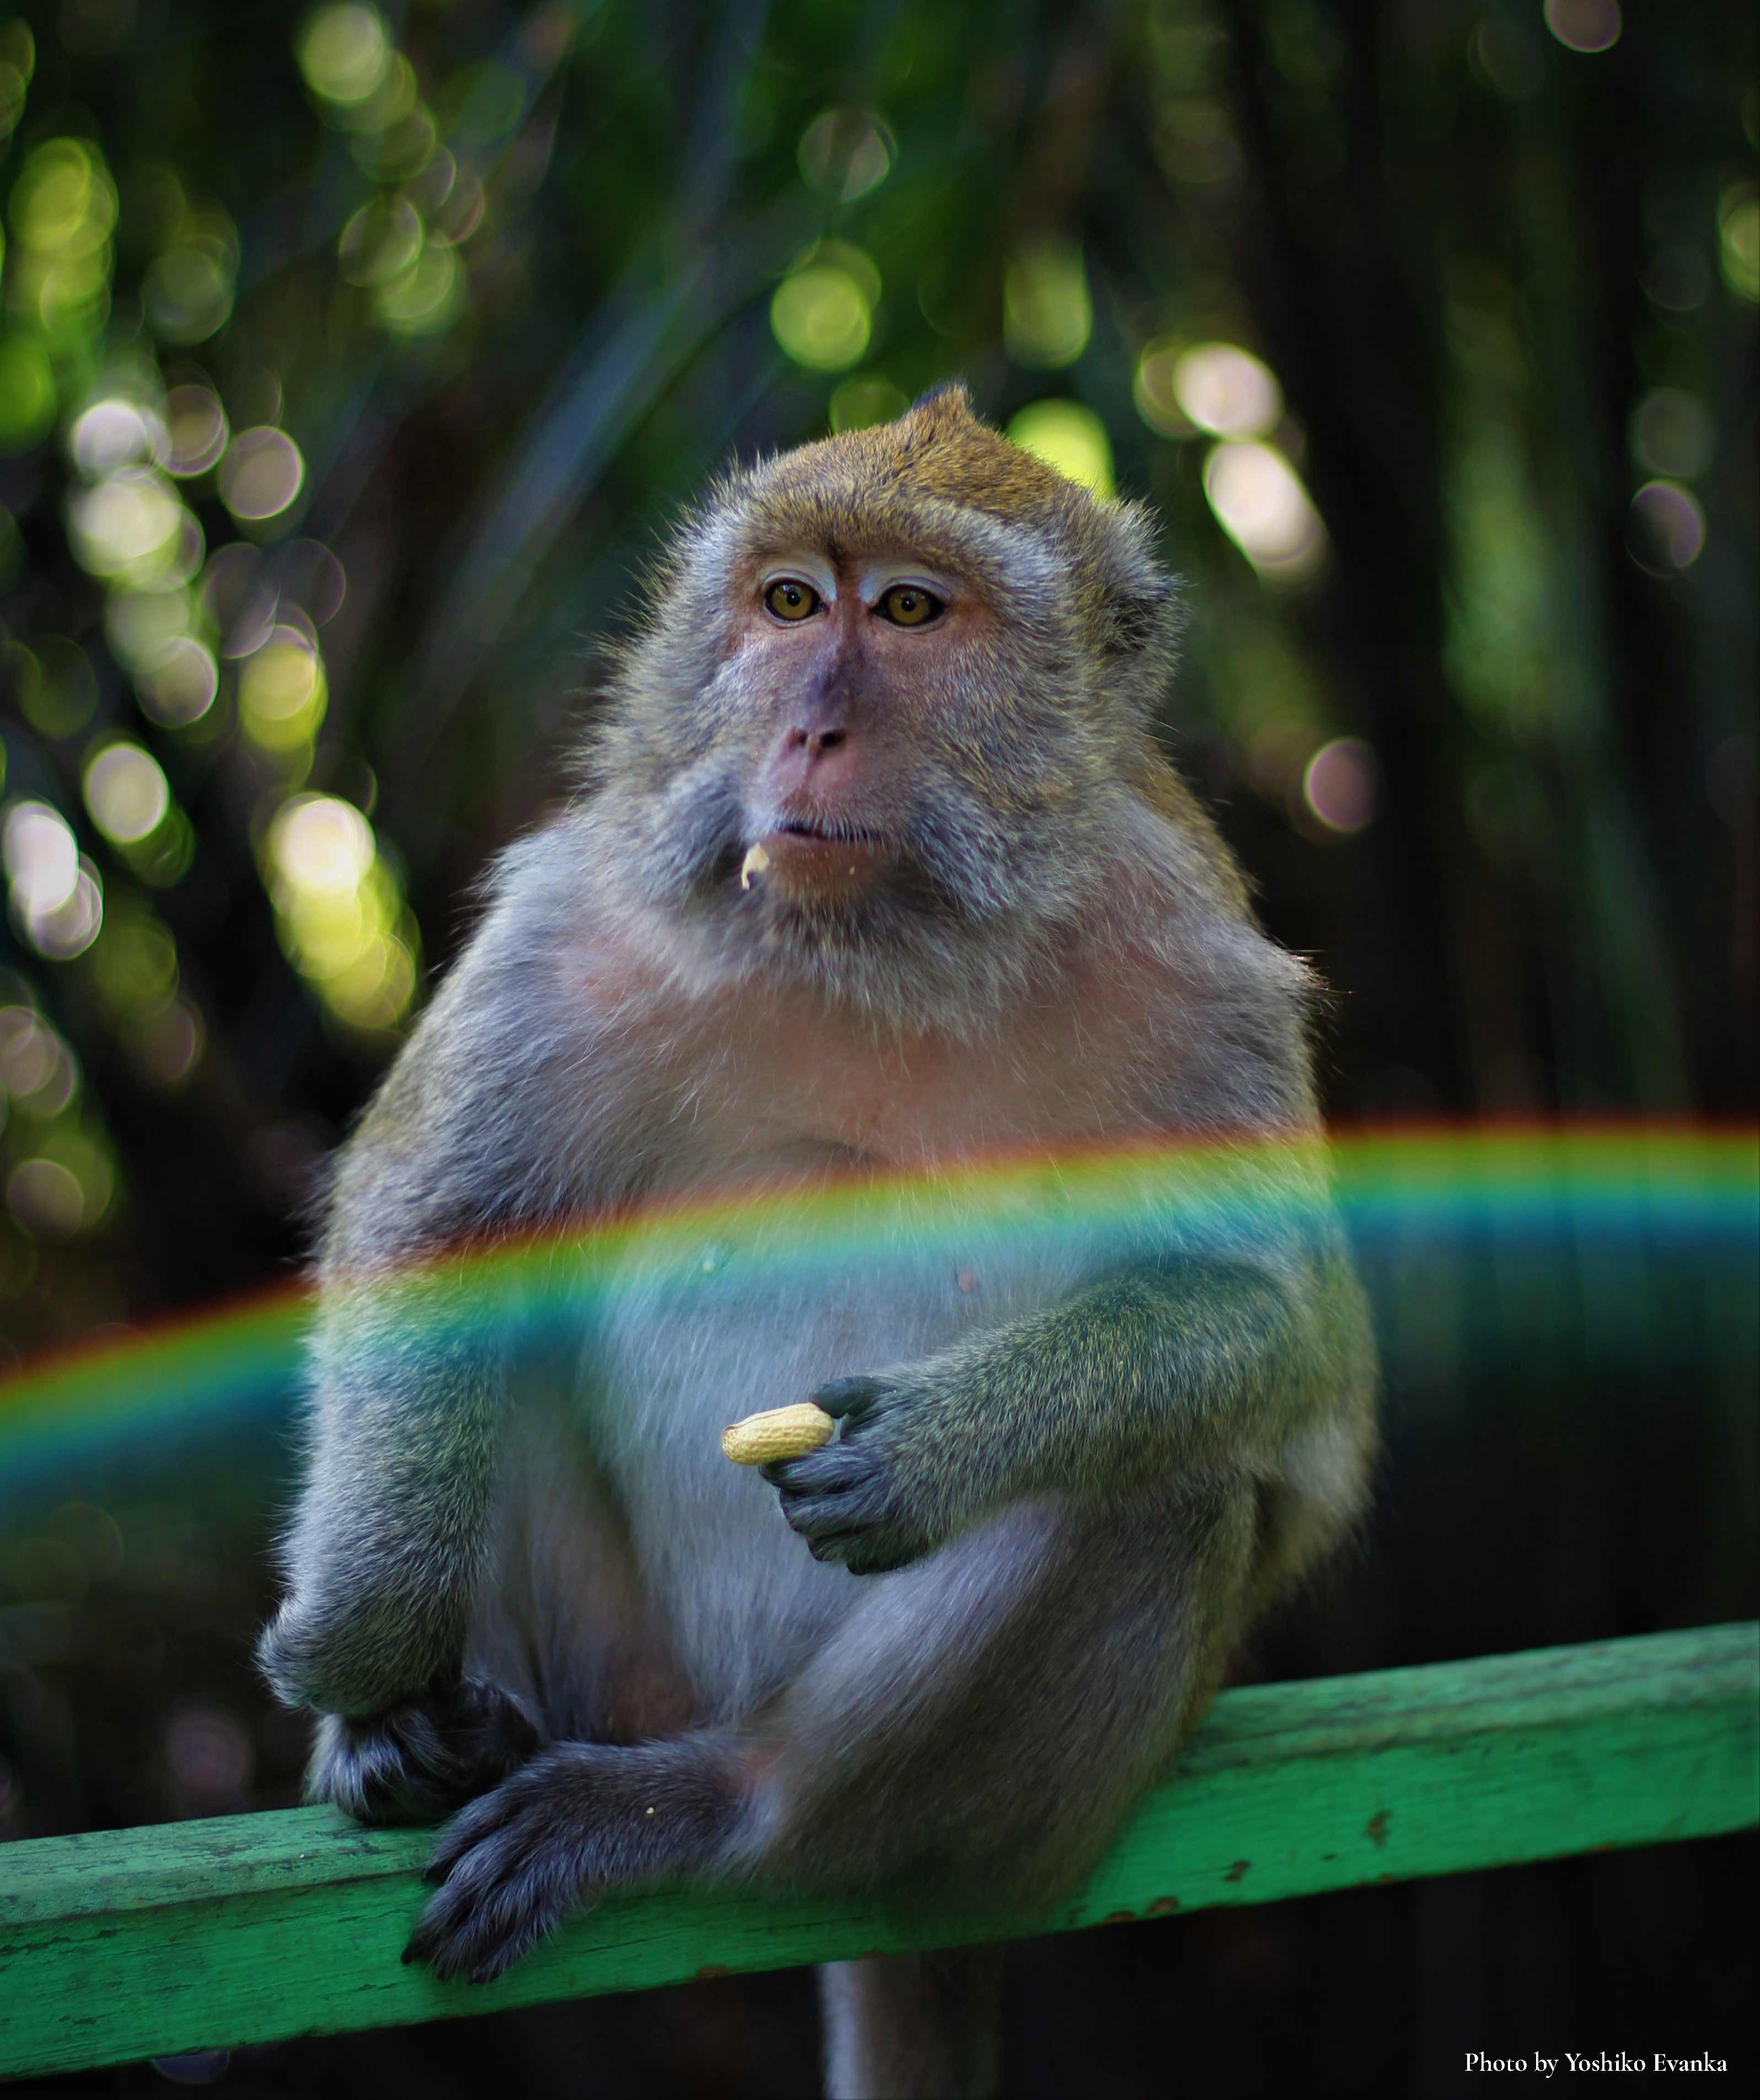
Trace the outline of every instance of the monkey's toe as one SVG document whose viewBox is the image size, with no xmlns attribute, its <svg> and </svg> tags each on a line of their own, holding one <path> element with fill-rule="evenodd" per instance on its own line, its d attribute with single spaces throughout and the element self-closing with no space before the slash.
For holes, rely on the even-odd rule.
<svg viewBox="0 0 1760 2100">
<path fill-rule="evenodd" d="M 462 1811 L 443 1832 L 423 1877 L 439 1885 L 426 1904 L 403 1955 L 405 1961 L 426 1961 L 441 1978 L 486 1982 L 503 1972 L 604 1882 L 604 1872 L 567 1799 L 564 1760 L 554 1751 L 544 1754 Z"/>
<path fill-rule="evenodd" d="M 434 1822 L 497 1784 L 538 1749 L 540 1738 L 526 1714 L 508 1695 L 487 1682 L 466 1678 L 430 1691 L 368 1718 L 325 1716 L 308 1778 L 308 1795 L 332 1801 L 357 1820 L 374 1824 Z"/>
</svg>

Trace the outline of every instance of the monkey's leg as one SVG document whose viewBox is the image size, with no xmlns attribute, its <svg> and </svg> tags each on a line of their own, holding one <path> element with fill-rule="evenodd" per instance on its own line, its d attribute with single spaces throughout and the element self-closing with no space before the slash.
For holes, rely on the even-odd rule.
<svg viewBox="0 0 1760 2100">
<path fill-rule="evenodd" d="M 324 1715 L 306 1784 L 309 1798 L 333 1800 L 359 1820 L 373 1823 L 438 1821 L 505 1778 L 551 1738 L 580 1736 L 597 1742 L 628 1742 L 686 1726 L 690 1712 L 687 1688 L 637 1577 L 622 1517 L 572 1427 L 571 1398 L 530 1366 L 497 1425 L 494 1491 L 487 1515 L 470 1517 L 483 1533 L 467 1627 L 458 1612 L 444 1634 L 443 1660 L 426 1686 L 368 1715 Z M 434 1549 L 417 1527 L 446 1504 L 407 1497 L 394 1503 L 411 1525 L 405 1550 L 413 1556 Z M 420 1656 L 428 1630 L 415 1621 L 404 1629 L 402 1652 Z M 383 1580 L 395 1597 L 395 1564 Z"/>
<path fill-rule="evenodd" d="M 494 1976 L 582 1899 L 631 1882 L 700 1873 L 840 1893 L 888 1888 L 977 1906 L 1045 1902 L 1092 1863 L 1133 1799 L 1202 1711 L 1242 1618 L 1254 1548 L 1255 1490 L 1239 1475 L 1177 1491 L 1165 1485 L 1080 1511 L 1049 1497 L 1000 1511 L 926 1560 L 864 1590 L 853 1612 L 770 1708 L 741 1732 L 701 1732 L 634 1745 L 559 1742 L 462 1812 L 443 1835 L 429 1873 L 443 1884 L 426 1908 L 408 1952 L 447 1975 Z"/>
</svg>

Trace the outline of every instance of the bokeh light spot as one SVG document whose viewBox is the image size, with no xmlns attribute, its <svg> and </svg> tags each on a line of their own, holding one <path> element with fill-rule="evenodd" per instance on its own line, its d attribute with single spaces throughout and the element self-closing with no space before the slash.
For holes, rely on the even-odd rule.
<svg viewBox="0 0 1760 2100">
<path fill-rule="evenodd" d="M 185 635 L 168 643 L 158 658 L 136 674 L 137 696 L 143 712 L 153 721 L 169 728 L 183 728 L 205 716 L 218 694 L 218 667 L 212 651 L 201 641 Z"/>
<path fill-rule="evenodd" d="M 205 1033 L 200 1013 L 187 999 L 173 998 L 135 1017 L 124 1032 L 124 1045 L 129 1057 L 148 1079 L 161 1088 L 173 1088 L 185 1081 L 200 1061 L 205 1042 Z"/>
<path fill-rule="evenodd" d="M 65 1165 L 46 1158 L 31 1158 L 15 1167 L 7 1182 L 7 1207 L 18 1225 L 35 1238 L 68 1238 L 78 1231 L 86 1215 L 86 1198 L 78 1179 Z"/>
<path fill-rule="evenodd" d="M 53 371 L 46 351 L 37 343 L 15 335 L 0 336 L 0 454 L 27 451 L 42 440 L 53 426 L 57 411 L 57 393 Z"/>
<path fill-rule="evenodd" d="M 1633 416 L 1632 448 L 1640 464 L 1654 475 L 1691 479 L 1702 471 L 1712 459 L 1715 435 L 1709 417 L 1698 396 L 1676 387 L 1659 387 L 1646 395 Z"/>
<path fill-rule="evenodd" d="M 1160 435 L 1172 438 L 1189 438 L 1197 430 L 1180 404 L 1172 380 L 1182 351 L 1177 341 L 1161 338 L 1145 345 L 1139 354 L 1133 371 L 1133 399 L 1141 419 Z"/>
<path fill-rule="evenodd" d="M 342 106 L 364 102 L 379 88 L 390 67 L 394 51 L 383 20 L 376 8 L 359 4 L 323 7 L 307 17 L 297 34 L 294 50 L 300 70 L 311 91 L 327 101 Z"/>
<path fill-rule="evenodd" d="M 1112 497 L 1115 489 L 1111 448 L 1107 431 L 1097 415 L 1080 404 L 1064 399 L 1048 399 L 1026 404 L 1009 421 L 1006 434 L 1011 440 L 1102 499 Z"/>
<path fill-rule="evenodd" d="M 293 797 L 278 814 L 269 830 L 267 848 L 275 871 L 297 891 L 341 894 L 356 889 L 373 866 L 375 848 L 371 827 L 360 812 L 339 797 L 315 794 Z"/>
<path fill-rule="evenodd" d="M 1302 777 L 1302 797 L 1308 810 L 1328 831 L 1346 836 L 1361 831 L 1374 818 L 1379 772 L 1370 747 L 1361 740 L 1348 737 L 1332 739 L 1321 746 L 1308 760 Z"/>
<path fill-rule="evenodd" d="M 79 854 L 73 831 L 59 813 L 44 802 L 28 799 L 13 805 L 0 829 L 0 853 L 15 907 L 25 915 L 54 911 L 67 902 L 74 894 L 79 872 Z"/>
<path fill-rule="evenodd" d="M 1080 249 L 1074 241 L 1059 237 L 1040 240 L 1019 250 L 1007 266 L 1004 289 L 1004 333 L 1008 355 L 1017 362 L 1036 368 L 1058 368 L 1073 363 L 1087 346 L 1092 328 L 1092 307 Z"/>
<path fill-rule="evenodd" d="M 236 519 L 248 522 L 267 521 L 285 512 L 298 496 L 305 479 L 305 465 L 298 448 L 289 436 L 273 426 L 258 426 L 236 433 L 219 463 L 218 479 L 221 498 Z"/>
<path fill-rule="evenodd" d="M 1634 562 L 1652 575 L 1666 577 L 1687 569 L 1698 558 L 1706 541 L 1706 523 L 1702 508 L 1688 491 L 1673 482 L 1659 479 L 1646 483 L 1634 496 L 1628 516 L 1627 546 Z"/>
<path fill-rule="evenodd" d="M 1324 554 L 1324 526 L 1297 474 L 1279 452 L 1261 441 L 1228 440 L 1211 448 L 1203 469 L 1205 493 L 1220 523 L 1260 574 L 1270 580 L 1297 582 L 1313 572 Z"/>
<path fill-rule="evenodd" d="M 770 314 L 773 333 L 783 351 L 796 363 L 814 370 L 841 371 L 858 362 L 868 348 L 871 334 L 873 300 L 861 273 L 841 259 L 811 261 L 783 279 L 772 298 Z"/>
<path fill-rule="evenodd" d="M 0 1008 L 0 1091 L 29 1113 L 38 1117 L 54 1116 L 67 1105 L 77 1088 L 77 1070 L 72 1054 L 53 1027 L 29 1006 L 10 1004 Z"/>
<path fill-rule="evenodd" d="M 134 583 L 149 581 L 173 565 L 186 514 L 174 486 L 156 468 L 134 466 L 121 470 L 74 496 L 69 505 L 69 534 L 76 556 L 90 573 L 108 579 Z"/>
<path fill-rule="evenodd" d="M 891 134 L 881 121 L 871 112 L 849 106 L 826 109 L 807 126 L 798 143 L 797 160 L 804 181 L 816 192 L 847 203 L 865 195 L 882 183 L 891 170 L 895 150 Z"/>
<path fill-rule="evenodd" d="M 1225 342 L 1207 342 L 1186 350 L 1174 363 L 1170 377 L 1172 393 L 1184 416 L 1198 428 L 1224 438 L 1260 437 L 1276 428 L 1284 407 L 1281 386 L 1268 367 L 1246 351 Z"/>
<path fill-rule="evenodd" d="M 239 1805 L 254 1767 L 254 1752 L 249 1732 L 233 1714 L 214 1708 L 191 1706 L 174 1714 L 165 1730 L 165 1755 L 184 1806 L 195 1812 L 212 1812 Z"/>
<path fill-rule="evenodd" d="M 98 936 L 103 922 L 103 892 L 97 871 L 82 855 L 73 891 L 65 901 L 49 909 L 24 914 L 24 932 L 33 947 L 46 960 L 65 962 L 83 953 Z"/>
<path fill-rule="evenodd" d="M 170 807 L 170 788 L 162 769 L 148 752 L 133 742 L 120 740 L 105 746 L 92 757 L 86 769 L 83 786 L 87 809 L 98 828 L 117 845 L 132 845 L 146 839 L 161 825 Z"/>
<path fill-rule="evenodd" d="M 1736 296 L 1750 303 L 1760 302 L 1760 189 L 1752 181 L 1731 184 L 1723 192 L 1719 202 L 1720 262 L 1726 284 Z"/>
<path fill-rule="evenodd" d="M 24 113 L 27 100 L 28 77 L 10 55 L 0 56 L 0 139 L 9 139 Z"/>
<path fill-rule="evenodd" d="M 205 340 L 222 327 L 231 315 L 235 294 L 232 258 L 214 243 L 202 241 L 182 244 L 157 257 L 147 272 L 142 296 L 148 321 L 161 341 L 186 347 Z"/>
<path fill-rule="evenodd" d="M 172 388 L 165 396 L 163 411 L 169 445 L 165 463 L 170 473 L 179 478 L 192 478 L 213 469 L 224 452 L 228 436 L 227 421 L 218 397 L 205 385 L 187 384 Z"/>
<path fill-rule="evenodd" d="M 115 223 L 117 205 L 116 189 L 101 159 L 84 140 L 60 137 L 46 141 L 32 150 L 15 183 L 9 200 L 8 218 L 20 240 L 31 249 L 67 261 L 93 254 L 104 245 Z"/>
<path fill-rule="evenodd" d="M 1490 15 L 1480 20 L 1470 34 L 1467 44 L 1468 59 L 1475 73 L 1497 92 L 1511 100 L 1526 99 L 1545 85 L 1546 73 L 1540 47 L 1524 24 L 1501 15 Z"/>
<path fill-rule="evenodd" d="M 418 104 L 394 125 L 355 139 L 350 149 L 358 165 L 377 181 L 389 183 L 408 180 L 417 176 L 437 150 L 439 133 L 434 117 L 425 106 Z M 399 59 L 399 68 L 407 63 Z"/>
<path fill-rule="evenodd" d="M 309 794 L 294 796 L 279 811 L 265 836 L 264 852 L 270 892 L 285 949 L 337 1017 L 354 1027 L 376 1031 L 395 1026 L 413 998 L 417 979 L 416 931 L 392 873 L 377 849 L 370 825 L 361 812 L 335 796 Z"/>
<path fill-rule="evenodd" d="M 127 669 L 137 670 L 157 662 L 173 643 L 187 633 L 190 622 L 190 594 L 181 585 L 147 591 L 116 590 L 109 594 L 104 612 L 104 632 L 113 656 Z"/>
<path fill-rule="evenodd" d="M 249 737 L 262 748 L 276 752 L 289 752 L 311 740 L 322 721 L 328 694 L 320 658 L 303 637 L 293 627 L 278 626 L 266 645 L 246 659 L 239 674 L 239 708 L 240 725 Z"/>
<path fill-rule="evenodd" d="M 167 435 L 158 417 L 130 400 L 114 397 L 94 403 L 77 417 L 68 435 L 68 448 L 77 467 L 88 479 L 97 479 L 122 467 L 143 461 L 162 463 L 169 451 Z"/>
<path fill-rule="evenodd" d="M 95 712 L 99 697 L 96 677 L 85 651 L 68 638 L 50 635 L 41 638 L 36 654 L 15 645 L 8 652 L 19 711 L 42 735 L 56 739 L 73 735 L 85 726 Z"/>
<path fill-rule="evenodd" d="M 421 218 L 406 198 L 381 197 L 359 210 L 346 224 L 337 242 L 341 274 L 347 282 L 367 287 L 384 283 L 412 267 L 421 250 L 425 235 Z"/>
<path fill-rule="evenodd" d="M 134 902 L 110 915 L 91 955 L 92 980 L 112 1015 L 128 1016 L 156 1008 L 169 999 L 178 987 L 179 968 L 175 943 L 170 930 L 149 906 Z"/>
<path fill-rule="evenodd" d="M 452 248 L 444 244 L 432 244 L 425 248 L 408 269 L 378 288 L 374 298 L 374 311 L 382 324 L 396 333 L 412 335 L 431 334 L 444 329 L 457 316 L 461 304 L 463 276 Z"/>
<path fill-rule="evenodd" d="M 1692 247 L 1671 243 L 1659 249 L 1647 259 L 1640 277 L 1648 299 L 1667 312 L 1690 312 L 1703 304 L 1712 280 L 1705 257 Z"/>
<path fill-rule="evenodd" d="M 829 402 L 829 421 L 834 433 L 869 427 L 894 419 L 906 410 L 909 402 L 902 390 L 880 374 L 869 373 L 854 374 L 841 382 L 833 390 Z"/>
<path fill-rule="evenodd" d="M 1617 0 L 1545 0 L 1543 15 L 1547 27 L 1558 42 L 1575 51 L 1590 55 L 1610 49 L 1619 40 L 1622 27 L 1621 11 Z"/>
</svg>

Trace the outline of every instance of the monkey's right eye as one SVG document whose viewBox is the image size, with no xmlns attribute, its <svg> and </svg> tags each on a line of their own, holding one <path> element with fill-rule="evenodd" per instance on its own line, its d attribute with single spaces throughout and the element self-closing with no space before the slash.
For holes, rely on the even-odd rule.
<svg viewBox="0 0 1760 2100">
<path fill-rule="evenodd" d="M 803 620 L 817 610 L 821 602 L 818 593 L 809 585 L 796 579 L 784 578 L 772 584 L 765 593 L 765 605 L 774 615 L 784 621 L 792 623 Z"/>
</svg>

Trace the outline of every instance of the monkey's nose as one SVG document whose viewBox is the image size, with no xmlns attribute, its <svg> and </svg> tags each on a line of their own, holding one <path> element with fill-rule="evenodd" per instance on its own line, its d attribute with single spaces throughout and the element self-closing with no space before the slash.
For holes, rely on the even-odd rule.
<svg viewBox="0 0 1760 2100">
<path fill-rule="evenodd" d="M 855 792 L 860 783 L 865 746 L 858 730 L 841 712 L 819 714 L 804 709 L 783 733 L 773 751 L 767 783 L 774 792 L 784 795 L 808 791 L 816 798 Z"/>
<path fill-rule="evenodd" d="M 785 739 L 785 748 L 789 752 L 803 752 L 809 761 L 840 748 L 845 743 L 849 732 L 841 726 L 796 726 L 789 730 Z"/>
</svg>

